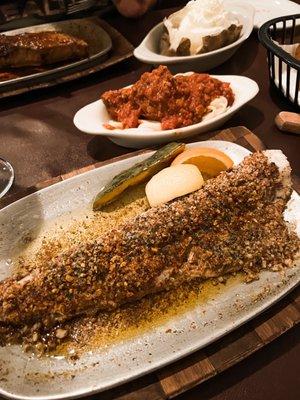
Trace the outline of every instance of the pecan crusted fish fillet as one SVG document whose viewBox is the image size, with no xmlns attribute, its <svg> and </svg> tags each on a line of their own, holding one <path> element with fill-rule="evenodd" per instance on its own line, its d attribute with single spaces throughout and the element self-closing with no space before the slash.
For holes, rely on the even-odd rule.
<svg viewBox="0 0 300 400">
<path fill-rule="evenodd" d="M 279 150 L 256 153 L 248 157 L 237 167 L 207 182 L 203 188 L 192 194 L 170 203 L 147 211 L 108 233 L 93 243 L 85 243 L 71 251 L 64 252 L 50 262 L 35 270 L 29 276 L 8 278 L 0 284 L 0 324 L 19 325 L 41 322 L 48 326 L 90 311 L 111 309 L 154 292 L 165 290 L 195 278 L 219 277 L 230 272 L 243 270 L 253 278 L 262 268 L 276 269 L 291 265 L 299 249 L 299 239 L 283 220 L 283 212 L 291 193 L 290 169 L 285 157 Z M 273 161 L 283 165 L 279 169 Z"/>
</svg>

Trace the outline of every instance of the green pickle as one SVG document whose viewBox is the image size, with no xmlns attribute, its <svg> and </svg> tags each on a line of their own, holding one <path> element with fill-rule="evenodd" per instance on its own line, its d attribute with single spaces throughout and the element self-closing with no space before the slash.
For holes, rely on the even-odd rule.
<svg viewBox="0 0 300 400">
<path fill-rule="evenodd" d="M 145 160 L 134 165 L 130 168 L 117 175 L 105 186 L 101 190 L 94 199 L 93 206 L 94 211 L 100 210 L 103 206 L 112 202 L 120 196 L 128 187 L 137 185 L 142 182 L 150 178 L 157 173 L 157 172 L 170 165 L 174 158 L 185 150 L 185 144 L 182 143 L 172 142 L 159 149 L 151 156 Z"/>
</svg>

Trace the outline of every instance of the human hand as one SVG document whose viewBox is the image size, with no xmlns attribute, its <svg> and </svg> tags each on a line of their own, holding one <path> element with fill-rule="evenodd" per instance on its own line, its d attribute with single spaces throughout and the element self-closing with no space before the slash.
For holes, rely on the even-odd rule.
<svg viewBox="0 0 300 400">
<path fill-rule="evenodd" d="M 151 7 L 156 3 L 156 0 L 113 0 L 116 7 L 121 14 L 127 17 L 133 18 L 138 17 L 144 14 Z"/>
</svg>

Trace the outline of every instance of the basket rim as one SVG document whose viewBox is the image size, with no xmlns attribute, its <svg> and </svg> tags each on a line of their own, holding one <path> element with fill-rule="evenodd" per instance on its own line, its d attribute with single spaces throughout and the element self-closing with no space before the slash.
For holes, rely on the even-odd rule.
<svg viewBox="0 0 300 400">
<path fill-rule="evenodd" d="M 281 59 L 291 67 L 292 67 L 298 71 L 300 71 L 300 61 L 297 61 L 293 56 L 283 49 L 278 45 L 271 39 L 268 31 L 271 26 L 279 22 L 287 22 L 285 21 L 300 19 L 300 14 L 293 14 L 291 15 L 274 18 L 266 22 L 259 28 L 258 35 L 259 40 L 263 46 L 273 53 L 279 58 Z"/>
</svg>

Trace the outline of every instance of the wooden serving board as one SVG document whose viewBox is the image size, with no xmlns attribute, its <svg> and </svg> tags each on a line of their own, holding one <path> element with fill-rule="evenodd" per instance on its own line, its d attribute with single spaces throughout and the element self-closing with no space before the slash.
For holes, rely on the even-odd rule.
<svg viewBox="0 0 300 400">
<path fill-rule="evenodd" d="M 275 305 L 256 318 L 212 344 L 174 363 L 145 376 L 101 394 L 101 400 L 164 400 L 173 397 L 209 379 L 244 359 L 269 343 L 300 322 L 300 288 L 298 287 Z M 190 142 L 206 139 L 225 140 L 239 144 L 251 151 L 264 150 L 265 146 L 260 139 L 245 127 L 234 127 L 210 134 L 193 137 Z M 97 163 L 64 175 L 59 176 L 42 183 L 38 184 L 24 192 L 7 196 L 0 201 L 0 208 L 28 194 L 58 182 L 87 171 L 138 154 L 144 153 L 150 150 L 142 150 L 105 161 Z M 295 190 L 300 191 L 300 180 L 295 176 L 294 183 Z M 100 398 L 96 394 L 93 399 Z"/>
</svg>

